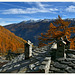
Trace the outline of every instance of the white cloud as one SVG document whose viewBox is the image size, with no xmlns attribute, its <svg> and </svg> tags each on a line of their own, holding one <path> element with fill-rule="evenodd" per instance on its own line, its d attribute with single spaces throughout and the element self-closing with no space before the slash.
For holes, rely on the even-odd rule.
<svg viewBox="0 0 75 75">
<path fill-rule="evenodd" d="M 36 2 L 39 8 L 34 7 L 32 8 L 20 9 L 16 8 L 12 9 L 14 8 L 6 10 L 5 10 L 1 13 L 4 14 L 29 14 L 41 12 L 43 13 L 47 12 L 52 13 L 56 11 L 58 11 L 58 9 L 54 8 L 47 8 L 43 7 L 46 6 L 39 2 L 38 3 Z"/>
<path fill-rule="evenodd" d="M 31 5 L 35 3 L 36 6 L 41 8 L 44 7 L 52 6 L 54 5 L 47 4 L 43 4 L 40 2 L 26 2 Z"/>
<path fill-rule="evenodd" d="M 59 10 L 55 8 L 51 8 L 48 10 L 53 11 L 57 11 Z"/>
<path fill-rule="evenodd" d="M 1 27 L 2 26 L 10 24 L 12 24 L 12 23 L 0 22 Z"/>
<path fill-rule="evenodd" d="M 66 7 L 66 11 L 71 12 L 75 12 L 75 6 L 72 5 L 67 8 Z"/>
<path fill-rule="evenodd" d="M 20 19 L 16 18 L 15 19 L 13 18 L 0 18 L 0 25 L 2 25 L 2 26 L 14 23 L 17 23 L 22 21 L 26 19 L 24 18 L 18 18 Z"/>
<path fill-rule="evenodd" d="M 46 8 L 44 7 L 45 5 L 39 2 L 36 2 L 36 4 L 39 8 L 44 9 Z"/>
<path fill-rule="evenodd" d="M 16 19 L 12 18 L 2 18 L 0 19 L 0 23 L 3 22 L 11 22 L 18 21 L 22 21 L 24 19 L 20 18 L 21 19 L 15 18 Z"/>
<path fill-rule="evenodd" d="M 58 11 L 58 9 L 54 8 L 43 9 L 33 8 L 22 9 L 14 8 L 16 9 L 11 9 L 5 10 L 1 13 L 4 14 L 29 14 L 41 12 L 43 13 L 48 12 L 52 13 L 53 12 Z"/>
<path fill-rule="evenodd" d="M 22 14 L 26 12 L 22 9 L 14 8 L 16 9 L 12 9 L 4 10 L 2 14 Z"/>
<path fill-rule="evenodd" d="M 26 9 L 22 9 L 14 8 L 16 9 L 11 9 L 5 10 L 1 13 L 4 14 L 30 14 L 40 12 L 44 13 L 47 12 L 53 13 L 51 12 L 56 11 L 59 9 L 53 8 L 44 9 L 32 8 L 28 8 L 25 10 Z"/>
</svg>

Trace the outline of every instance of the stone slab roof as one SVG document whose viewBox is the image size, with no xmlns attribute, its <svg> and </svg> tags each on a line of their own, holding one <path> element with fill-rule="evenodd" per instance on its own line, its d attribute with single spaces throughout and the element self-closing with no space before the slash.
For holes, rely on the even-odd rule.
<svg viewBox="0 0 75 75">
<path fill-rule="evenodd" d="M 45 46 L 40 48 L 37 48 L 32 51 L 33 53 L 32 52 L 32 57 L 29 59 L 25 60 L 24 57 L 25 57 L 24 54 L 22 54 L 17 57 L 16 57 L 11 61 L 10 61 L 6 64 L 1 67 L 0 70 L 1 73 L 39 73 L 42 71 L 38 70 L 42 68 L 45 69 L 45 72 L 54 73 L 74 73 L 75 71 L 75 51 L 69 50 L 67 54 L 67 58 L 66 59 L 60 58 L 61 59 L 52 60 L 52 55 L 51 57 L 52 48 L 51 50 L 52 45 L 49 46 Z M 49 67 L 49 71 L 47 70 Z"/>
<path fill-rule="evenodd" d="M 34 70 L 34 71 L 38 70 L 39 67 L 41 63 L 45 58 L 45 57 L 49 57 L 47 56 L 51 57 L 50 56 L 48 49 L 47 51 L 47 46 L 46 46 L 42 48 L 37 48 L 33 50 L 32 57 L 29 59 L 25 60 L 24 57 L 25 57 L 24 54 L 22 54 L 17 57 L 16 57 L 11 61 L 10 61 L 6 64 L 1 67 L 3 68 L 0 68 L 0 72 L 3 73 L 1 72 L 5 73 L 4 72 L 6 73 L 13 72 L 18 72 L 18 73 L 22 72 L 22 73 L 26 72 L 30 72 Z"/>
<path fill-rule="evenodd" d="M 58 59 L 54 61 L 51 62 L 50 69 L 49 73 L 75 73 L 75 59 L 69 58 L 65 59 Z"/>
</svg>

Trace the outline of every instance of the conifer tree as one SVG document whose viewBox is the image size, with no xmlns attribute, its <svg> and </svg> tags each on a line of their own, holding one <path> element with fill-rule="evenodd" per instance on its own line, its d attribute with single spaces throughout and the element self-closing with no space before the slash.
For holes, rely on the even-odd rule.
<svg viewBox="0 0 75 75">
<path fill-rule="evenodd" d="M 39 47 L 44 46 L 47 44 L 49 44 L 53 43 L 54 40 L 56 40 L 56 41 L 60 39 L 60 37 L 63 37 L 64 39 L 65 34 L 67 36 L 68 40 L 70 40 L 72 42 L 70 48 L 71 48 L 75 49 L 75 45 L 74 47 L 75 43 L 75 42 L 72 41 L 75 40 L 75 39 L 72 38 L 72 40 L 70 37 L 73 32 L 75 35 L 75 28 L 73 27 L 69 27 L 69 26 L 71 22 L 67 21 L 64 21 L 59 15 L 58 17 L 54 22 L 53 21 L 54 25 L 51 23 L 50 22 L 49 30 L 47 30 L 47 33 L 43 34 L 42 32 L 41 35 L 38 39 L 39 39 Z M 72 48 L 72 46 L 73 46 L 73 47 Z"/>
</svg>

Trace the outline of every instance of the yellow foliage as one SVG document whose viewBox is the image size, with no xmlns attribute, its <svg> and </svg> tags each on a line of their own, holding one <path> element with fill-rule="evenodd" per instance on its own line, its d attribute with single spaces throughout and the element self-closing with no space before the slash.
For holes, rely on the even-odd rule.
<svg viewBox="0 0 75 75">
<path fill-rule="evenodd" d="M 13 52 L 17 52 L 15 51 L 19 48 L 24 48 L 24 41 L 26 44 L 26 41 L 21 38 L 17 36 L 13 33 L 12 33 L 8 30 L 1 26 L 0 27 L 0 52 L 2 53 L 6 53 L 10 48 Z"/>
</svg>

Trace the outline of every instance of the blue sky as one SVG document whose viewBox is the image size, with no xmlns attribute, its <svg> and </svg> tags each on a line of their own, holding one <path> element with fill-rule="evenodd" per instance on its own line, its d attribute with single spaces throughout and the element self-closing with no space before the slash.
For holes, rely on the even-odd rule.
<svg viewBox="0 0 75 75">
<path fill-rule="evenodd" d="M 58 17 L 59 14 L 62 18 L 75 18 L 75 2 L 0 2 L 0 25 L 4 26 L 5 25 L 13 23 L 18 23 L 25 20 L 33 19 L 37 20 L 38 19 L 53 19 Z"/>
</svg>

